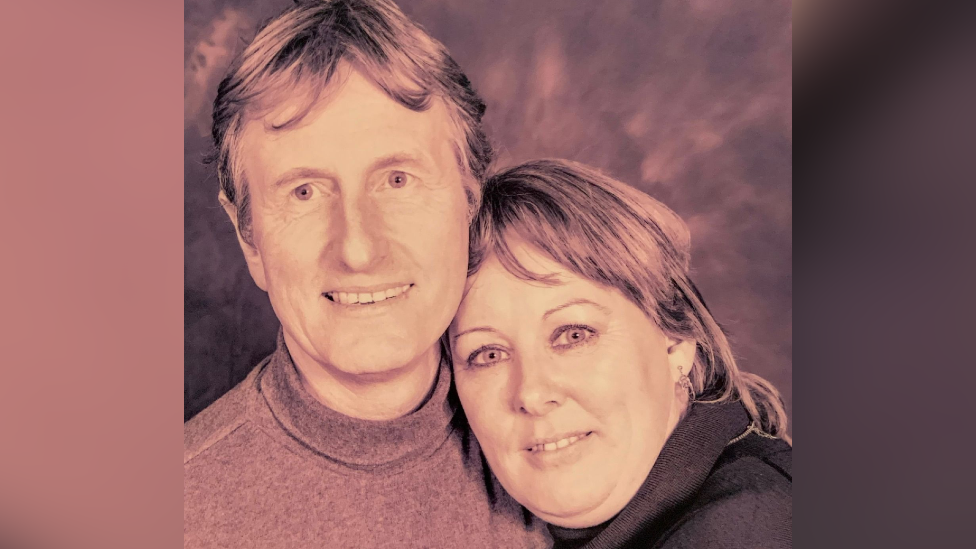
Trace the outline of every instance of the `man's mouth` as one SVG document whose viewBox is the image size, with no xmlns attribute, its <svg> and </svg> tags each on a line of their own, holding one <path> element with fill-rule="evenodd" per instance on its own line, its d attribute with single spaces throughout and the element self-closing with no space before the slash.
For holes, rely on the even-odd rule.
<svg viewBox="0 0 976 549">
<path fill-rule="evenodd" d="M 527 448 L 525 449 L 531 453 L 549 452 L 565 448 L 588 437 L 593 433 L 590 431 L 547 442 L 541 442 Z"/>
<path fill-rule="evenodd" d="M 350 305 L 356 304 L 363 305 L 371 304 L 381 302 L 398 297 L 406 293 L 414 284 L 405 284 L 405 285 L 382 289 L 370 292 L 353 292 L 337 291 L 325 292 L 323 295 L 328 299 L 336 303 Z"/>
</svg>

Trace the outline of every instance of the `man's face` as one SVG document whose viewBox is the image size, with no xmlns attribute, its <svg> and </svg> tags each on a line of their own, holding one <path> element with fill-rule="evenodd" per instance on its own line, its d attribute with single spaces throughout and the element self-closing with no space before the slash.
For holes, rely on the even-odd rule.
<svg viewBox="0 0 976 549">
<path fill-rule="evenodd" d="M 267 294 L 282 325 L 290 353 L 300 365 L 310 360 L 347 374 L 382 373 L 409 365 L 429 354 L 457 311 L 466 277 L 468 233 L 467 202 L 460 169 L 454 154 L 450 120 L 443 104 L 437 100 L 426 112 L 414 112 L 396 102 L 358 72 L 350 69 L 299 124 L 284 130 L 270 129 L 294 115 L 299 102 L 287 102 L 263 119 L 251 122 L 244 128 L 240 150 L 243 170 L 252 199 L 253 245 L 242 243 L 252 277 Z"/>
</svg>

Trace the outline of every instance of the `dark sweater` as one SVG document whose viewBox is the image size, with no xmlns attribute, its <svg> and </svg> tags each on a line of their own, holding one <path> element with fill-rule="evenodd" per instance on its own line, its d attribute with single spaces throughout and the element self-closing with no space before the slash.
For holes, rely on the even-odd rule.
<svg viewBox="0 0 976 549">
<path fill-rule="evenodd" d="M 633 499 L 614 519 L 596 527 L 578 530 L 549 526 L 557 548 L 607 549 L 612 548 L 792 548 L 792 483 L 791 470 L 792 448 L 784 441 L 765 438 L 751 432 L 736 442 L 729 443 L 748 429 L 749 419 L 741 402 L 718 404 L 695 404 L 669 438 L 646 480 Z"/>
<path fill-rule="evenodd" d="M 277 350 L 254 370 L 243 383 L 184 425 L 184 547 L 272 548 L 323 547 L 461 547 L 466 548 L 547 547 L 552 543 L 541 521 L 530 516 L 504 492 L 483 461 L 476 441 L 459 427 L 449 394 L 451 373 L 444 365 L 429 400 L 416 412 L 392 421 L 369 421 L 350 418 L 325 407 L 306 391 L 280 335 Z"/>
</svg>

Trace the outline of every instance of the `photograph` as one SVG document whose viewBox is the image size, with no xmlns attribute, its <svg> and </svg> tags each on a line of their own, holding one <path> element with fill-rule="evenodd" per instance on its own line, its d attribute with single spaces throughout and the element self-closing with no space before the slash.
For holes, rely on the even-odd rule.
<svg viewBox="0 0 976 549">
<path fill-rule="evenodd" d="M 184 547 L 283 548 L 792 548 L 792 278 L 793 2 L 744 0 L 496 1 L 445 0 L 184 0 Z"/>
</svg>

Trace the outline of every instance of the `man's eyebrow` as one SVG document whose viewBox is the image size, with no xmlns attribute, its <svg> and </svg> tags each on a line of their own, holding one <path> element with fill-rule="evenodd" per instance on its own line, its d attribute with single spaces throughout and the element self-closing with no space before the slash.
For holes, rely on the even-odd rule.
<svg viewBox="0 0 976 549">
<path fill-rule="evenodd" d="M 302 179 L 329 179 L 334 180 L 338 177 L 332 172 L 324 169 L 305 167 L 297 167 L 287 171 L 275 180 L 272 187 L 276 189 L 285 185 L 292 181 Z"/>
<path fill-rule="evenodd" d="M 575 305 L 590 305 L 596 307 L 605 314 L 610 315 L 611 311 L 610 309 L 593 301 L 583 298 L 579 298 L 567 302 L 551 309 L 545 312 L 542 317 L 543 320 L 547 318 L 551 315 L 559 311 Z"/>
<path fill-rule="evenodd" d="M 462 336 L 470 333 L 477 332 L 486 332 L 498 334 L 498 331 L 493 328 L 486 326 L 479 326 L 462 331 L 453 336 L 452 341 L 455 341 Z"/>
<path fill-rule="evenodd" d="M 338 176 L 333 172 L 325 169 L 308 167 L 297 167 L 289 170 L 277 178 L 273 184 L 273 188 L 277 189 L 295 180 L 304 179 L 329 179 L 334 181 L 338 180 Z M 425 166 L 422 158 L 408 153 L 394 153 L 380 158 L 371 163 L 367 169 L 367 173 L 374 172 L 397 165 L 411 165 L 421 167 Z"/>
<path fill-rule="evenodd" d="M 410 165 L 420 167 L 426 166 L 423 158 L 413 154 L 407 153 L 394 153 L 380 158 L 371 163 L 366 173 L 370 173 L 378 171 L 394 166 L 401 165 Z"/>
</svg>

